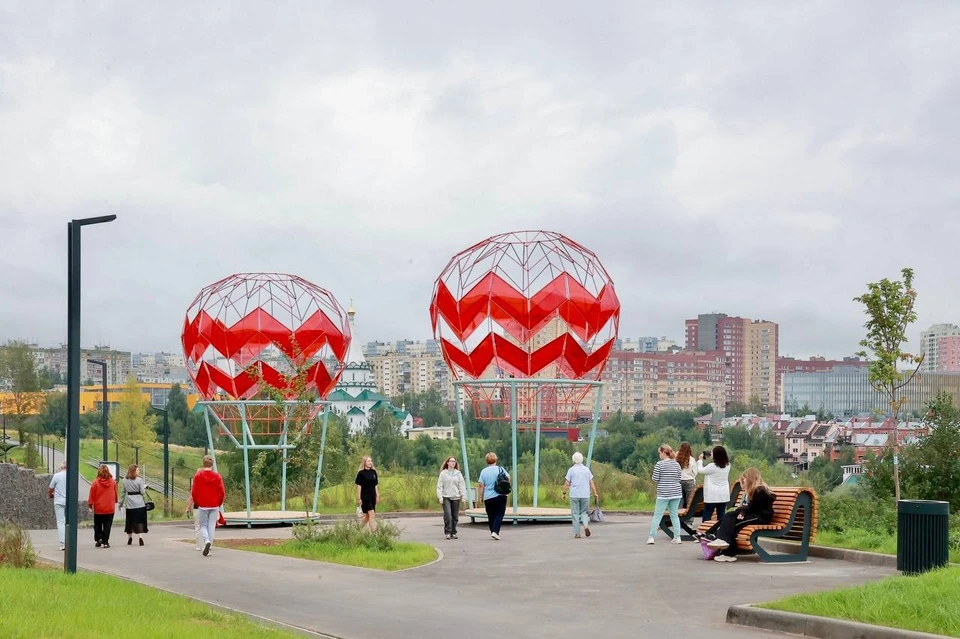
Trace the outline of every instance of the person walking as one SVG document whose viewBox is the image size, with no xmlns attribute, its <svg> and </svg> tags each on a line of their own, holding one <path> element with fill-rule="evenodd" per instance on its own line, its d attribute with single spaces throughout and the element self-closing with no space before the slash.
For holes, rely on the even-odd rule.
<svg viewBox="0 0 960 639">
<path fill-rule="evenodd" d="M 509 484 L 510 477 L 503 468 L 497 465 L 498 458 L 494 452 L 488 452 L 485 457 L 486 467 L 479 473 L 478 484 L 479 505 L 483 505 L 486 511 L 491 539 L 500 540 L 500 531 L 507 504 L 507 493 L 502 493 L 497 491 L 498 481 L 502 475 Z"/>
<path fill-rule="evenodd" d="M 708 541 L 707 546 L 722 551 L 713 559 L 718 562 L 736 562 L 736 539 L 740 530 L 746 526 L 769 524 L 773 518 L 773 504 L 777 498 L 762 479 L 760 472 L 757 468 L 747 468 L 738 481 L 747 500 L 746 504 L 724 515 L 706 534 L 714 537 Z"/>
<path fill-rule="evenodd" d="M 669 445 L 663 444 L 658 449 L 660 460 L 656 464 L 651 478 L 657 485 L 656 493 L 657 497 L 653 519 L 651 523 L 650 534 L 646 543 L 650 545 L 654 544 L 656 533 L 665 510 L 668 510 L 674 535 L 671 543 L 681 544 L 681 529 L 678 514 L 678 509 L 682 494 L 682 490 L 680 482 L 681 468 L 674 458 L 675 456 L 673 449 Z"/>
<path fill-rule="evenodd" d="M 716 512 L 718 521 L 723 517 L 730 498 L 729 476 L 730 468 L 728 453 L 723 446 L 716 446 L 712 452 L 712 462 L 704 466 L 704 455 L 702 454 L 698 457 L 697 466 L 698 473 L 704 476 L 703 486 L 704 490 L 703 495 L 704 505 L 702 515 L 702 522 L 710 521 Z"/>
<path fill-rule="evenodd" d="M 364 456 L 361 461 L 355 481 L 357 488 L 357 502 L 363 516 L 361 527 L 368 525 L 370 532 L 375 532 L 377 527 L 376 520 L 376 507 L 379 503 L 380 499 L 378 483 L 378 473 L 370 456 Z"/>
<path fill-rule="evenodd" d="M 93 513 L 95 547 L 109 548 L 110 535 L 118 501 L 118 491 L 116 482 L 111 475 L 109 467 L 105 464 L 100 464 L 96 480 L 92 483 L 89 491 L 88 506 Z"/>
<path fill-rule="evenodd" d="M 563 498 L 565 498 L 569 490 L 571 515 L 575 540 L 581 538 L 580 530 L 582 525 L 585 536 L 590 538 L 591 532 L 589 525 L 589 507 L 591 494 L 598 499 L 598 495 L 592 472 L 583 464 L 584 458 L 580 452 L 575 452 L 572 456 L 573 465 L 567 471 L 563 488 Z"/>
<path fill-rule="evenodd" d="M 205 557 L 210 555 L 212 546 L 214 542 L 216 525 L 219 518 L 219 510 L 225 499 L 225 490 L 222 477 L 214 468 L 213 456 L 207 455 L 203 457 L 202 468 L 196 472 L 192 481 L 191 492 L 191 500 L 195 508 L 199 511 L 198 522 L 203 543 L 202 555 Z"/>
<path fill-rule="evenodd" d="M 133 535 L 137 534 L 139 546 L 144 546 L 143 534 L 148 534 L 148 524 L 145 494 L 148 487 L 140 474 L 140 467 L 136 464 L 131 464 L 122 482 L 121 507 L 125 509 L 125 532 L 128 536 L 127 546 L 133 544 Z"/>
<path fill-rule="evenodd" d="M 52 476 L 48 492 L 49 497 L 53 499 L 59 542 L 59 550 L 64 552 L 65 548 L 66 510 L 66 505 L 67 475 L 66 471 L 67 465 L 65 460 L 60 464 L 60 470 Z"/>
<path fill-rule="evenodd" d="M 443 508 L 444 532 L 446 539 L 458 539 L 457 530 L 460 508 L 467 498 L 465 479 L 459 468 L 458 463 L 455 457 L 448 457 L 441 469 L 437 484 L 437 496 Z"/>
</svg>

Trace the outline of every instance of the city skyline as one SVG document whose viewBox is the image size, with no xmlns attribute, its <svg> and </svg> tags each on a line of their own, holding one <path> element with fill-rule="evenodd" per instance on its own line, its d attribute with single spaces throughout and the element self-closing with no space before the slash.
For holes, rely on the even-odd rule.
<svg viewBox="0 0 960 639">
<path fill-rule="evenodd" d="M 614 280 L 622 305 L 621 336 L 662 335 L 682 341 L 684 319 L 712 311 L 778 322 L 781 354 L 840 358 L 857 350 L 866 317 L 854 299 L 870 283 L 914 267 L 919 320 L 910 329 L 910 349 L 919 351 L 919 332 L 934 323 L 958 321 L 951 283 L 960 279 L 960 262 L 955 255 L 958 149 L 942 141 L 959 137 L 960 41 L 943 37 L 943 25 L 960 21 L 960 6 L 850 3 L 818 7 L 648 7 L 620 1 L 599 12 L 573 1 L 540 7 L 497 2 L 474 6 L 430 6 L 429 10 L 361 3 L 349 10 L 235 4 L 228 7 L 190 5 L 190 19 L 136 5 L 50 10 L 31 2 L 0 10 L 0 85 L 4 116 L 0 121 L 0 335 L 53 345 L 66 338 L 66 222 L 75 217 L 116 213 L 117 222 L 84 236 L 83 341 L 149 351 L 177 351 L 184 312 L 200 288 L 235 272 L 295 273 L 333 292 L 344 307 L 354 299 L 363 341 L 430 338 L 428 309 L 433 283 L 453 254 L 495 233 L 538 228 L 561 232 L 595 252 Z"/>
</svg>

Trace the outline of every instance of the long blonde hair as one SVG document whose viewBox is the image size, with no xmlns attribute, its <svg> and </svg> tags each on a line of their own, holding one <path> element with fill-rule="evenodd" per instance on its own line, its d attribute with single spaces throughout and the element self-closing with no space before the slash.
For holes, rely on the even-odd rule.
<svg viewBox="0 0 960 639">
<path fill-rule="evenodd" d="M 364 456 L 361 460 L 360 466 L 357 472 L 364 470 L 366 467 L 366 461 L 369 460 L 371 461 L 371 469 L 376 470 L 375 466 L 373 463 L 372 457 L 368 456 Z"/>
<path fill-rule="evenodd" d="M 752 467 L 745 470 L 742 474 L 739 480 L 743 491 L 748 500 L 752 499 L 754 493 L 756 489 L 761 487 L 769 493 L 769 488 L 762 478 L 759 469 Z"/>
</svg>

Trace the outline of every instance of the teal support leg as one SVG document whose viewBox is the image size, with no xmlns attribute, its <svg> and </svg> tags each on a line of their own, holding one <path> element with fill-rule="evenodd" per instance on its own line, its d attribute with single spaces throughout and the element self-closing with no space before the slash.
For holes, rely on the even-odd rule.
<svg viewBox="0 0 960 639">
<path fill-rule="evenodd" d="M 463 416 L 461 400 L 461 390 L 459 386 L 456 387 L 456 397 L 458 424 L 461 449 L 461 454 L 464 470 L 465 482 L 468 488 L 467 493 L 468 506 L 472 509 L 474 507 L 473 492 L 471 485 L 471 477 L 469 471 L 469 463 L 467 457 L 467 451 L 465 434 L 464 429 Z"/>
<path fill-rule="evenodd" d="M 512 437 L 512 470 L 511 475 L 513 486 L 512 494 L 513 512 L 516 515 L 518 511 L 518 499 L 517 460 L 518 457 L 517 450 L 518 445 L 517 440 L 517 383 L 515 380 L 511 382 L 511 415 Z M 514 518 L 513 524 L 518 525 L 518 520 Z"/>
<path fill-rule="evenodd" d="M 591 464 L 599 418 L 603 386 L 598 386 L 597 398 L 594 409 L 592 429 L 590 435 L 586 465 L 589 468 Z"/>
<path fill-rule="evenodd" d="M 207 434 L 209 453 L 213 458 L 214 462 L 213 470 L 217 471 L 216 455 L 214 448 L 212 432 L 209 414 L 209 411 L 212 410 L 209 406 L 205 406 L 204 416 Z"/>
<path fill-rule="evenodd" d="M 252 436 L 250 436 L 249 429 L 246 418 L 246 412 L 244 407 L 240 406 L 241 420 L 242 426 L 244 469 L 245 485 L 245 495 L 247 519 L 247 527 L 252 528 L 250 521 L 252 508 L 251 507 L 250 472 L 249 453 L 249 445 L 252 445 Z"/>
<path fill-rule="evenodd" d="M 533 491 L 533 506 L 535 509 L 538 505 L 539 489 L 539 470 L 541 427 L 541 389 L 538 386 L 536 400 L 536 431 L 535 454 L 534 484 Z"/>
<path fill-rule="evenodd" d="M 281 490 L 281 511 L 286 512 L 287 483 L 287 471 L 288 451 L 286 447 L 287 441 L 287 436 L 289 425 L 289 407 L 284 406 L 284 420 L 280 440 L 280 445 L 283 446 L 282 451 Z"/>
<path fill-rule="evenodd" d="M 318 460 L 313 503 L 313 513 L 317 513 L 319 495 L 324 452 L 328 426 L 329 411 L 325 406 L 323 417 L 320 450 Z"/>
</svg>

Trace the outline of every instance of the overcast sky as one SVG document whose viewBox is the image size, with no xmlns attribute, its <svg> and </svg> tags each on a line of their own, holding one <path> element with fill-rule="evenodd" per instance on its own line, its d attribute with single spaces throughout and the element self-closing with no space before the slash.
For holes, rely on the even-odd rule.
<svg viewBox="0 0 960 639">
<path fill-rule="evenodd" d="M 864 319 L 854 298 L 871 282 L 915 267 L 919 318 L 913 335 L 934 322 L 960 322 L 956 290 L 960 275 L 960 2 L 700 3 L 660 11 L 638 2 L 290 2 L 152 3 L 0 1 L 0 339 L 22 338 L 52 346 L 66 339 L 66 223 L 71 218 L 116 213 L 117 222 L 84 230 L 83 342 L 130 350 L 178 350 L 183 314 L 200 288 L 236 271 L 277 271 L 297 274 L 333 292 L 345 307 L 353 298 L 361 341 L 430 338 L 428 307 L 433 283 L 452 254 L 492 234 L 531 228 L 558 230 L 595 251 L 611 273 L 622 303 L 621 336 L 664 335 L 681 342 L 686 318 L 714 311 L 779 322 L 781 354 L 841 356 L 856 351 Z"/>
</svg>

